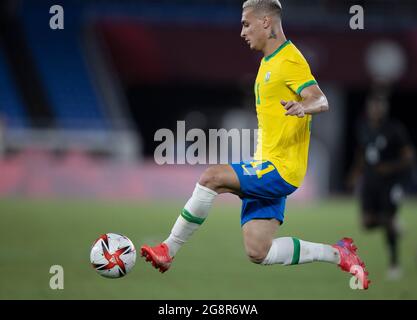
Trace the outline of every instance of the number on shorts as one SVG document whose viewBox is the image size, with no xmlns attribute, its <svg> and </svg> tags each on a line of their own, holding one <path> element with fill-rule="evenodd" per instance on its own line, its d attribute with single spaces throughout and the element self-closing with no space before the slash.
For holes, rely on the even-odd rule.
<svg viewBox="0 0 417 320">
<path fill-rule="evenodd" d="M 248 164 L 242 165 L 243 168 L 248 174 L 253 175 L 253 169 L 256 176 L 257 174 L 258 179 L 262 178 L 264 175 L 275 170 L 275 168 L 272 164 L 268 164 L 267 168 L 261 169 L 262 165 L 269 161 L 264 161 L 256 160 L 250 162 L 248 166 Z"/>
</svg>

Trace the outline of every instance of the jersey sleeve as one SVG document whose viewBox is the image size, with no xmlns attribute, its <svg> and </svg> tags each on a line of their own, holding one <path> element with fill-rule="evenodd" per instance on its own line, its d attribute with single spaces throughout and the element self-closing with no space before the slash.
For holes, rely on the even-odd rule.
<svg viewBox="0 0 417 320">
<path fill-rule="evenodd" d="M 282 64 L 283 69 L 283 73 L 285 76 L 284 80 L 286 85 L 294 92 L 298 95 L 300 95 L 303 89 L 312 85 L 316 85 L 317 82 L 311 72 L 309 65 L 305 59 L 299 59 L 295 60 L 287 60 Z"/>
</svg>

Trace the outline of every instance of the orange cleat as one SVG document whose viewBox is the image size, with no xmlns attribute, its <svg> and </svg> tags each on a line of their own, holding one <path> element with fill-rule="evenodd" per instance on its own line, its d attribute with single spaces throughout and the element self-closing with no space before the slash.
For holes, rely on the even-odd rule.
<svg viewBox="0 0 417 320">
<path fill-rule="evenodd" d="M 368 278 L 369 273 L 365 268 L 365 264 L 356 253 L 357 247 L 353 244 L 353 240 L 350 238 L 343 238 L 336 243 L 333 247 L 339 251 L 340 255 L 340 261 L 339 266 L 342 270 L 350 273 L 358 279 L 363 285 L 363 289 L 368 289 L 370 282 L 371 282 Z"/>
<path fill-rule="evenodd" d="M 159 269 L 160 272 L 163 273 L 169 269 L 173 260 L 173 258 L 169 256 L 169 251 L 168 247 L 164 242 L 156 246 L 150 247 L 144 244 L 141 248 L 141 256 L 145 257 L 147 262 L 151 262 L 154 268 Z"/>
</svg>

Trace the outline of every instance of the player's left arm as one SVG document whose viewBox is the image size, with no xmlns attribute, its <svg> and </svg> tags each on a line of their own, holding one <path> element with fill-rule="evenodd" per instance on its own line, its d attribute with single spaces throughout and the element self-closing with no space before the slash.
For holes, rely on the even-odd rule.
<svg viewBox="0 0 417 320">
<path fill-rule="evenodd" d="M 312 85 L 303 89 L 300 93 L 300 96 L 304 99 L 300 102 L 294 101 L 286 101 L 282 100 L 281 103 L 286 110 L 285 115 L 296 116 L 301 118 L 308 114 L 315 114 L 327 111 L 329 110 L 329 106 L 327 98 L 321 90 L 318 85 Z"/>
</svg>

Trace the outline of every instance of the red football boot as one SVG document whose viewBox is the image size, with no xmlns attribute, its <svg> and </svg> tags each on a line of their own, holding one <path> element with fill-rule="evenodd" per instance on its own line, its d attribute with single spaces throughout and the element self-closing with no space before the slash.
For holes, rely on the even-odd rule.
<svg viewBox="0 0 417 320">
<path fill-rule="evenodd" d="M 333 247 L 339 250 L 340 256 L 340 261 L 339 266 L 342 270 L 350 273 L 358 279 L 363 285 L 363 289 L 368 289 L 370 282 L 368 278 L 368 271 L 366 271 L 364 262 L 360 258 L 356 253 L 357 247 L 353 244 L 353 240 L 350 238 L 343 238 L 336 243 Z"/>
<path fill-rule="evenodd" d="M 156 246 L 150 247 L 144 244 L 141 248 L 141 256 L 145 257 L 147 261 L 151 262 L 153 266 L 157 269 L 162 273 L 163 273 L 169 269 L 173 260 L 173 258 L 169 256 L 169 251 L 168 247 L 164 242 Z"/>
</svg>

